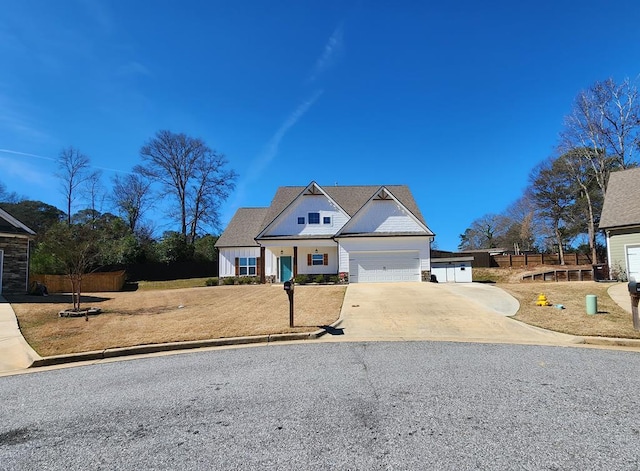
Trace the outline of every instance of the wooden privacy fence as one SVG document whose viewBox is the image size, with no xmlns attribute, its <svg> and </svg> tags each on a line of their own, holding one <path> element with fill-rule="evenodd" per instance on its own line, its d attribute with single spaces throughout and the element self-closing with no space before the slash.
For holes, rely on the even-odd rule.
<svg viewBox="0 0 640 471">
<path fill-rule="evenodd" d="M 82 292 L 106 292 L 121 291 L 125 282 L 125 270 L 114 272 L 100 272 L 85 274 L 82 279 Z M 45 285 L 49 293 L 66 293 L 72 291 L 71 282 L 67 275 L 48 275 L 32 274 L 30 278 L 31 282 L 37 281 Z"/>
<path fill-rule="evenodd" d="M 560 259 L 558 254 L 525 254 L 521 255 L 492 255 L 492 266 L 496 266 L 501 268 L 516 267 L 523 267 L 541 265 L 560 265 Z M 590 265 L 593 263 L 588 255 L 571 253 L 564 255 L 565 265 Z"/>
</svg>

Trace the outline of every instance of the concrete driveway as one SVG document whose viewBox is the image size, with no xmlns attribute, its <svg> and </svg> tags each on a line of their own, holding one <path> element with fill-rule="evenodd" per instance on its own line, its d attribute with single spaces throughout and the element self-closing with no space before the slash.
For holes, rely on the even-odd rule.
<svg viewBox="0 0 640 471">
<path fill-rule="evenodd" d="M 343 335 L 325 335 L 322 339 L 326 341 L 403 340 L 433 340 L 551 345 L 566 345 L 578 343 L 578 339 L 572 336 L 553 332 L 524 324 L 507 317 L 516 313 L 519 307 L 518 301 L 506 292 L 494 286 L 475 283 L 454 284 L 420 283 L 363 283 L 349 285 L 341 313 L 343 320 L 337 329 L 342 329 Z"/>
</svg>

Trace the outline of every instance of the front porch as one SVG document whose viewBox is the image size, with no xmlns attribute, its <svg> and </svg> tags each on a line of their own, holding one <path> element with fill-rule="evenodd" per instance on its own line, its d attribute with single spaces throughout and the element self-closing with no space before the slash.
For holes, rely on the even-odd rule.
<svg viewBox="0 0 640 471">
<path fill-rule="evenodd" d="M 338 244 L 332 240 L 315 240 L 261 241 L 261 255 L 264 261 L 264 282 L 281 282 L 288 281 L 299 275 L 338 275 Z"/>
</svg>

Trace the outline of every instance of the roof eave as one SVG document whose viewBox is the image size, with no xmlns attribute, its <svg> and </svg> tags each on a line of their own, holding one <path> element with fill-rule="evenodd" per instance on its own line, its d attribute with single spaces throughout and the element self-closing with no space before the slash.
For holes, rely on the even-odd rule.
<svg viewBox="0 0 640 471">
<path fill-rule="evenodd" d="M 598 229 L 599 230 L 624 229 L 634 228 L 636 227 L 640 228 L 640 222 L 636 223 L 622 224 L 616 225 L 612 225 L 612 224 L 604 226 L 599 226 Z"/>
</svg>

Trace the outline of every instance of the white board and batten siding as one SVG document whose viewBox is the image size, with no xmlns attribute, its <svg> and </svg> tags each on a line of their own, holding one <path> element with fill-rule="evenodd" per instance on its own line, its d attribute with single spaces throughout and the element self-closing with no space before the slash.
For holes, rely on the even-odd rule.
<svg viewBox="0 0 640 471">
<path fill-rule="evenodd" d="M 331 247 L 318 247 L 317 249 L 310 247 L 298 247 L 298 265 L 297 269 L 299 274 L 326 274 L 335 275 L 338 271 L 338 259 L 336 246 L 335 245 Z M 327 265 L 309 265 L 308 262 L 309 255 L 313 256 L 317 254 L 327 254 Z"/>
<path fill-rule="evenodd" d="M 303 195 L 288 208 L 275 220 L 273 225 L 264 234 L 264 236 L 276 236 L 280 235 L 297 236 L 333 235 L 341 229 L 348 220 L 348 215 L 345 214 L 324 195 Z M 319 213 L 320 217 L 320 224 L 309 224 L 308 217 L 308 213 Z M 304 224 L 298 223 L 298 218 L 304 218 Z M 329 218 L 330 222 L 326 225 L 323 218 Z"/>
<path fill-rule="evenodd" d="M 235 258 L 247 258 L 251 257 L 260 258 L 260 247 L 224 247 L 219 249 L 219 277 L 231 277 L 235 276 Z"/>
<path fill-rule="evenodd" d="M 383 233 L 424 232 L 424 227 L 404 208 L 393 200 L 375 200 L 369 202 L 364 208 L 349 221 L 348 225 L 344 228 L 344 232 L 353 233 Z"/>
</svg>

